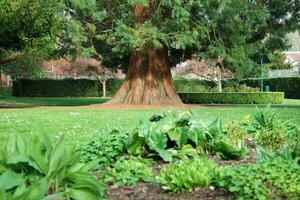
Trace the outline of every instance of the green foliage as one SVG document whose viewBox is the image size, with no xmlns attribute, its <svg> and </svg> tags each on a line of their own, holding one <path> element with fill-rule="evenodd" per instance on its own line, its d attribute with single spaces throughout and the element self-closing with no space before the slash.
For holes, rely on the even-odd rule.
<svg viewBox="0 0 300 200">
<path fill-rule="evenodd" d="M 239 141 L 236 145 L 230 144 L 230 141 L 224 142 L 226 141 L 218 141 L 214 146 L 214 151 L 217 156 L 221 159 L 226 160 L 238 160 L 246 157 L 248 152 L 247 148 L 244 141 Z"/>
<path fill-rule="evenodd" d="M 179 113 L 173 111 L 169 113 L 165 113 L 163 119 L 157 122 L 141 121 L 138 127 L 136 128 L 130 133 L 132 141 L 128 148 L 128 153 L 130 154 L 139 155 L 150 154 L 154 153 L 162 158 L 166 162 L 172 161 L 174 157 L 185 158 L 197 156 L 197 153 L 203 152 L 219 154 L 223 153 L 227 155 L 221 158 L 230 159 L 239 159 L 244 157 L 244 148 L 239 145 L 230 144 L 230 142 L 223 133 L 222 125 L 220 119 L 217 119 L 207 125 L 203 124 L 198 120 L 193 118 L 192 112 L 185 112 Z"/>
<path fill-rule="evenodd" d="M 270 86 L 270 91 L 284 92 L 285 94 L 285 98 L 296 99 L 300 99 L 300 93 L 296 91 L 300 91 L 300 77 L 298 76 L 294 77 L 288 77 L 272 78 L 264 79 L 264 84 Z M 245 84 L 252 87 L 259 87 L 259 79 L 245 79 L 240 82 L 241 84 Z"/>
<path fill-rule="evenodd" d="M 218 103 L 225 104 L 266 104 L 270 103 L 275 104 L 280 104 L 283 102 L 284 98 L 284 93 L 280 92 L 263 92 L 265 93 L 259 92 L 228 92 L 220 93 L 215 92 L 211 93 L 179 93 L 180 98 L 181 98 L 184 103 L 207 103 L 205 104 L 211 103 L 220 104 Z"/>
<path fill-rule="evenodd" d="M 272 69 L 292 69 L 292 67 L 293 67 L 291 63 L 286 63 L 286 55 L 282 52 L 276 51 L 276 52 L 269 54 L 268 57 L 270 60 L 270 64 L 266 64 L 265 66 Z"/>
<path fill-rule="evenodd" d="M 176 77 L 174 78 L 174 82 L 177 92 L 209 92 L 211 88 L 216 86 L 216 84 L 214 82 L 202 80 L 192 79 L 188 79 Z"/>
<path fill-rule="evenodd" d="M 3 67 L 9 73 L 14 74 L 18 71 L 22 71 L 24 75 L 28 74 L 32 75 L 32 64 L 43 59 L 47 59 L 53 57 L 56 53 L 57 43 L 57 36 L 61 33 L 62 27 L 61 19 L 62 1 L 60 0 L 45 1 L 41 0 L 19 0 L 17 1 L 1 0 L 0 5 L 0 26 L 2 27 L 0 31 L 0 65 L 7 64 L 7 65 Z M 24 66 L 24 63 L 29 66 Z"/>
<path fill-rule="evenodd" d="M 100 96 L 101 92 L 98 89 L 98 85 L 97 81 L 93 80 L 83 79 L 61 79 L 57 80 L 47 79 L 21 79 L 13 82 L 13 96 L 44 97 L 91 97 Z"/>
<path fill-rule="evenodd" d="M 299 173 L 300 167 L 297 163 L 293 161 L 291 162 L 285 159 L 279 158 L 274 159 L 252 164 L 238 165 L 234 167 L 224 167 L 220 169 L 220 173 L 221 177 L 218 182 L 218 185 L 222 187 L 228 188 L 229 191 L 235 194 L 237 199 L 297 199 L 300 194 L 300 175 Z"/>
<path fill-rule="evenodd" d="M 114 130 L 110 131 L 104 131 L 95 137 L 89 142 L 85 142 L 79 143 L 76 149 L 79 153 L 81 156 L 81 162 L 97 161 L 101 167 L 105 166 L 110 165 L 117 161 L 126 151 L 127 143 L 129 142 L 128 140 L 128 136 L 129 135 L 120 133 L 118 130 Z"/>
<path fill-rule="evenodd" d="M 138 181 L 151 182 L 155 182 L 155 177 L 150 165 L 153 164 L 153 161 L 149 159 L 145 159 L 140 157 L 136 157 L 131 156 L 127 157 L 129 158 L 123 157 L 110 167 L 106 168 L 101 174 L 105 180 L 106 182 L 110 182 L 114 183 L 115 188 L 116 187 L 124 185 L 133 185 L 137 183 Z"/>
<path fill-rule="evenodd" d="M 22 136 L 20 135 L 10 136 L 8 141 L 1 144 L 0 159 L 0 193 L 3 199 L 11 199 L 18 200 L 27 199 L 31 200 L 40 199 L 63 199 L 67 198 L 76 200 L 83 199 L 104 199 L 105 186 L 101 183 L 90 173 L 97 166 L 93 163 L 87 164 L 83 164 L 79 162 L 79 157 L 74 148 L 66 145 L 62 137 L 53 144 L 45 135 Z"/>
<path fill-rule="evenodd" d="M 245 128 L 241 122 L 237 121 L 233 121 L 229 123 L 225 126 L 226 135 L 231 142 L 235 144 L 239 141 L 244 140 L 245 140 L 247 136 L 247 132 Z"/>
<path fill-rule="evenodd" d="M 187 191 L 191 192 L 194 188 L 199 187 L 207 187 L 213 184 L 215 180 L 214 180 L 218 171 L 217 164 L 214 162 L 205 158 L 197 158 L 190 160 L 182 160 L 169 164 L 160 170 L 160 177 L 158 177 L 158 181 L 163 185 L 162 187 L 163 189 L 178 193 L 179 192 L 183 192 Z"/>
<path fill-rule="evenodd" d="M 296 139 L 297 135 L 297 130 L 295 125 L 289 121 L 284 121 L 279 118 L 276 112 L 272 111 L 268 106 L 268 108 L 259 110 L 256 114 L 254 114 L 253 118 L 245 124 L 248 132 L 254 136 L 255 143 L 265 148 L 268 148 L 272 150 L 279 150 L 281 149 L 292 140 Z"/>
</svg>

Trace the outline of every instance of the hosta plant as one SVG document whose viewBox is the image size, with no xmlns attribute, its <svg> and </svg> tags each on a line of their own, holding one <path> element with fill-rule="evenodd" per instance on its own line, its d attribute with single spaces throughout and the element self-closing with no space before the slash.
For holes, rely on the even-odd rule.
<svg viewBox="0 0 300 200">
<path fill-rule="evenodd" d="M 202 122 L 195 118 L 191 112 L 171 112 L 166 114 L 165 114 L 163 118 L 155 122 L 145 121 L 141 121 L 138 127 L 133 130 L 130 134 L 131 138 L 131 142 L 128 148 L 128 153 L 135 155 L 157 155 L 167 162 L 172 161 L 175 157 L 183 158 L 194 157 L 199 153 L 207 153 L 216 154 L 216 149 L 220 152 L 224 150 L 228 157 L 228 158 L 233 157 L 237 159 L 241 158 L 245 155 L 240 150 L 241 145 L 235 144 L 231 144 L 229 139 L 227 139 L 222 127 L 221 120 L 217 119 L 208 124 Z M 230 152 L 227 148 L 215 148 L 217 143 L 221 141 L 231 147 Z M 241 152 L 239 156 L 235 156 L 237 152 Z M 235 155 L 231 156 L 229 155 L 232 151 Z"/>
<path fill-rule="evenodd" d="M 95 163 L 83 164 L 79 162 L 80 157 L 72 146 L 68 146 L 64 141 L 62 137 L 53 143 L 49 138 L 44 135 L 29 135 L 25 136 L 19 135 L 15 135 L 10 137 L 8 141 L 1 144 L 0 155 L 0 193 L 1 199 L 14 200 L 60 199 L 81 200 L 85 199 L 94 200 L 103 199 L 105 194 L 105 186 L 94 177 L 91 172 L 95 167 Z"/>
</svg>

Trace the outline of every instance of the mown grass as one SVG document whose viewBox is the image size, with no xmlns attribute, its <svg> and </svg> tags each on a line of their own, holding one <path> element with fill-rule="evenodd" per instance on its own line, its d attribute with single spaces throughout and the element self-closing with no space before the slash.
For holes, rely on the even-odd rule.
<svg viewBox="0 0 300 200">
<path fill-rule="evenodd" d="M 9 135 L 16 133 L 31 134 L 31 133 L 46 134 L 53 138 L 59 137 L 60 135 L 64 134 L 69 142 L 75 142 L 85 140 L 92 137 L 96 134 L 100 134 L 102 129 L 111 129 L 116 128 L 123 131 L 127 131 L 135 127 L 141 119 L 148 119 L 154 114 L 160 114 L 167 110 L 158 108 L 148 109 L 98 109 L 88 108 L 74 109 L 70 108 L 58 109 L 54 109 L 48 108 L 42 108 L 6 109 L 0 110 L 0 138 L 4 139 Z M 207 121 L 213 120 L 214 118 L 219 117 L 226 123 L 233 120 L 242 120 L 247 115 L 252 115 L 256 112 L 256 108 L 250 107 L 207 107 L 203 108 L 196 108 L 192 109 L 198 118 Z M 300 126 L 300 108 L 272 108 L 277 111 L 282 119 L 291 119 Z"/>
<path fill-rule="evenodd" d="M 22 107 L 46 106 L 80 106 L 96 104 L 102 103 L 106 102 L 109 98 L 100 97 L 81 97 L 59 98 L 37 98 L 21 97 L 17 97 L 11 96 L 9 91 L 0 91 L 0 108 L 3 107 L 7 108 Z"/>
</svg>

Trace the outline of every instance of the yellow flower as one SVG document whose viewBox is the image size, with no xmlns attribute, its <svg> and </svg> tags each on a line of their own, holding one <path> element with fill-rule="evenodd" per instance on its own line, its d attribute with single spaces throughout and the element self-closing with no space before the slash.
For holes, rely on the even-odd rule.
<svg viewBox="0 0 300 200">
<path fill-rule="evenodd" d="M 250 121 L 251 120 L 251 116 L 250 115 L 246 115 L 244 118 L 245 121 Z"/>
</svg>

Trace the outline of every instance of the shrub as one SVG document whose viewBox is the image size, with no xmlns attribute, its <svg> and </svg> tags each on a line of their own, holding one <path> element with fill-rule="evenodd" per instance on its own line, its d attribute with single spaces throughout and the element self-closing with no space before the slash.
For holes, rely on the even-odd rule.
<svg viewBox="0 0 300 200">
<path fill-rule="evenodd" d="M 1 144 L 0 157 L 0 193 L 1 199 L 8 199 L 21 200 L 26 199 L 31 200 L 48 198 L 46 199 L 66 199 L 79 200 L 83 199 L 96 200 L 104 198 L 105 186 L 100 182 L 91 174 L 91 170 L 95 169 L 94 163 L 86 164 L 79 163 L 79 157 L 74 148 L 65 144 L 62 137 L 53 144 L 46 136 L 42 135 L 26 136 L 16 135 L 9 138 L 7 142 Z"/>
<path fill-rule="evenodd" d="M 280 104 L 283 102 L 284 98 L 284 93 L 278 92 L 266 92 L 262 93 L 258 92 L 242 93 L 238 92 L 235 92 L 231 93 L 179 93 L 180 98 L 181 98 L 184 103 L 214 103 L 219 104 L 217 103 L 228 104 L 266 104 L 270 103 L 275 104 Z"/>
<path fill-rule="evenodd" d="M 236 195 L 237 199 L 297 199 L 300 194 L 300 172 L 299 174 L 300 166 L 295 162 L 291 162 L 285 159 L 279 158 L 274 159 L 252 164 L 239 165 L 232 167 L 223 167 L 220 171 L 220 178 L 218 182 L 219 186 L 223 187 L 228 188 L 228 190 Z"/>
<path fill-rule="evenodd" d="M 238 86 L 237 91 L 238 92 L 246 92 L 244 93 L 251 92 L 258 92 L 261 90 L 257 87 L 250 87 L 245 84 L 242 84 Z"/>
<path fill-rule="evenodd" d="M 158 178 L 159 182 L 164 186 L 161 187 L 165 190 L 168 190 L 174 192 L 183 192 L 187 191 L 191 192 L 194 188 L 199 187 L 208 187 L 213 183 L 216 176 L 217 170 L 218 172 L 216 163 L 206 158 L 195 158 L 197 159 L 190 160 L 178 161 L 174 163 L 171 163 L 161 169 L 160 173 L 160 177 Z"/>
<path fill-rule="evenodd" d="M 117 187 L 123 185 L 133 185 L 137 183 L 139 181 L 151 182 L 155 182 L 155 177 L 153 172 L 149 165 L 153 163 L 153 161 L 152 160 L 139 157 L 133 157 L 131 156 L 127 158 L 123 157 L 110 167 L 106 168 L 101 174 L 106 181 L 106 182 L 110 182 L 114 183 L 114 186 Z"/>
<path fill-rule="evenodd" d="M 285 98 L 298 99 L 300 99 L 300 76 L 296 76 L 298 77 L 288 77 L 272 78 L 264 79 L 264 84 L 270 86 L 270 91 L 283 92 L 285 93 Z M 259 83 L 260 79 L 247 79 L 240 81 L 241 84 L 245 84 L 252 87 L 259 87 Z"/>
<path fill-rule="evenodd" d="M 174 78 L 174 82 L 177 92 L 208 92 L 212 89 L 211 88 L 216 86 L 215 82 L 202 80 L 194 79 L 188 79 L 176 77 Z"/>
<path fill-rule="evenodd" d="M 128 135 L 126 134 L 121 133 L 117 130 L 114 130 L 110 131 L 104 131 L 92 139 L 92 141 L 88 142 L 79 143 L 76 148 L 77 152 L 81 155 L 81 162 L 97 161 L 101 167 L 112 164 L 113 163 L 117 160 L 126 152 L 126 148 L 129 142 L 128 139 Z"/>
</svg>

